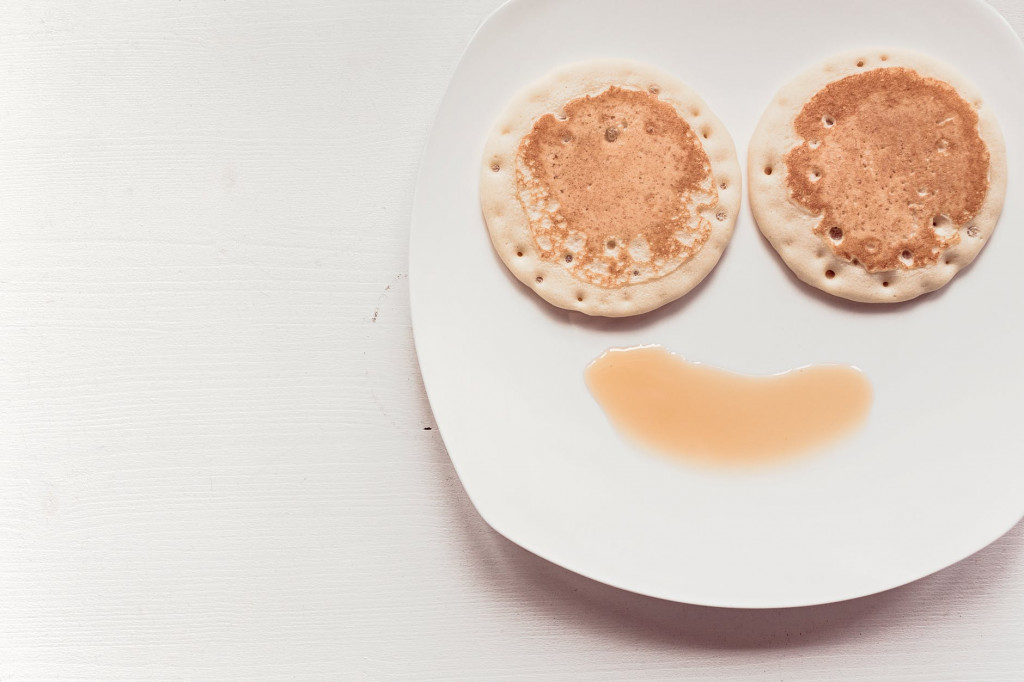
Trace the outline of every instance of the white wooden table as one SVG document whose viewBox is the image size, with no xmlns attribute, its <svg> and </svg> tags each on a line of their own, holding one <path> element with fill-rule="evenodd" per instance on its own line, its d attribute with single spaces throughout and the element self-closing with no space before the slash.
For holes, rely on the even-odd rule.
<svg viewBox="0 0 1024 682">
<path fill-rule="evenodd" d="M 556 568 L 498 537 L 477 516 L 454 475 L 424 396 L 412 346 L 406 281 L 408 228 L 416 165 L 448 78 L 474 29 L 501 0 L 200 1 L 130 3 L 6 2 L 0 32 L 0 679 L 491 679 L 532 675 L 550 678 L 1024 680 L 1024 530 L 1021 526 L 981 553 L 928 579 L 884 594 L 838 605 L 783 611 L 727 611 L 666 603 L 617 591 Z M 1024 33 L 1024 2 L 991 0 L 1019 31 Z"/>
</svg>

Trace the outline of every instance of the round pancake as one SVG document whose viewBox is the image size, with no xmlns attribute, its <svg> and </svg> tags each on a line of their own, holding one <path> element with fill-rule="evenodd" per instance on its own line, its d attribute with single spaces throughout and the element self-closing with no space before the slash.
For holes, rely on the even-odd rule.
<svg viewBox="0 0 1024 682">
<path fill-rule="evenodd" d="M 527 88 L 510 103 L 488 138 L 482 160 L 479 197 L 493 247 L 510 271 L 551 305 L 592 315 L 619 317 L 648 312 L 687 293 L 713 269 L 731 237 L 741 198 L 741 175 L 733 143 L 726 129 L 697 94 L 668 74 L 642 64 L 619 60 L 601 60 L 566 66 Z"/>
<path fill-rule="evenodd" d="M 748 168 L 751 207 L 760 229 L 791 270 L 806 283 L 834 295 L 860 302 L 901 302 L 942 287 L 976 257 L 993 232 L 1005 199 L 1007 170 L 1005 148 L 998 122 L 973 86 L 947 66 L 931 58 L 909 51 L 872 49 L 838 55 L 800 75 L 782 88 L 764 113 L 749 145 Z"/>
</svg>

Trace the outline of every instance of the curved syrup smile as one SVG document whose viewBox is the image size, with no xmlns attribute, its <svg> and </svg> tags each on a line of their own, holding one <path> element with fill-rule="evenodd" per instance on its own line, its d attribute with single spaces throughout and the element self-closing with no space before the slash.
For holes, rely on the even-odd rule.
<svg viewBox="0 0 1024 682">
<path fill-rule="evenodd" d="M 586 369 L 585 378 L 589 389 L 616 428 L 639 443 L 657 451 L 723 464 L 753 464 L 783 459 L 826 445 L 863 424 L 872 403 L 872 387 L 860 369 L 841 365 L 814 365 L 771 376 L 746 376 L 687 361 L 656 345 L 606 351 Z"/>
</svg>

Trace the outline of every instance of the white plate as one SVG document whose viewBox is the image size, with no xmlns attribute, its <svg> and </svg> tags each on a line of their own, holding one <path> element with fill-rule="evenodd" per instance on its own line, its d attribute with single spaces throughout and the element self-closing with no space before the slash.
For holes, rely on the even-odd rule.
<svg viewBox="0 0 1024 682">
<path fill-rule="evenodd" d="M 620 588 L 677 601 L 731 607 L 782 607 L 830 602 L 881 591 L 925 576 L 973 553 L 1003 534 L 1024 515 L 1024 397 L 1024 286 L 1024 199 L 1021 192 L 1024 102 L 1024 51 L 1016 35 L 991 8 L 975 0 L 815 0 L 731 1 L 513 0 L 484 23 L 464 55 L 441 106 L 421 168 L 413 213 L 410 274 L 414 330 L 420 364 L 435 417 L 459 476 L 480 514 L 502 535 L 556 564 Z M 483 141 L 500 111 L 519 89 L 563 63 L 599 57 L 635 58 L 674 73 L 698 91 L 730 129 L 744 166 L 746 144 L 765 105 L 788 78 L 834 52 L 865 46 L 896 46 L 918 49 L 946 61 L 972 80 L 1001 120 L 1009 153 L 1010 189 L 1001 223 L 976 262 L 942 291 L 896 307 L 861 307 L 819 294 L 795 280 L 757 231 L 746 203 L 726 255 L 704 284 L 680 301 L 637 320 L 601 320 L 553 309 L 512 278 L 491 249 L 478 204 L 477 175 Z M 827 452 L 772 468 L 741 473 L 694 468 L 638 449 L 613 430 L 583 384 L 583 368 L 608 347 L 658 343 L 693 360 L 753 374 L 769 374 L 816 362 L 850 363 L 865 370 L 876 391 L 867 427 Z"/>
</svg>

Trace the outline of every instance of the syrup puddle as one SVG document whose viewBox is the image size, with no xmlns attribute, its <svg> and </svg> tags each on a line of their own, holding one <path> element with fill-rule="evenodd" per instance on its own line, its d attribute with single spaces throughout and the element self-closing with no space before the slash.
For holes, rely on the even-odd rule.
<svg viewBox="0 0 1024 682">
<path fill-rule="evenodd" d="M 855 429 L 865 421 L 872 401 L 872 387 L 860 369 L 839 365 L 812 365 L 772 376 L 759 377 L 742 375 L 686 361 L 657 345 L 607 351 L 586 369 L 585 380 L 590 391 L 617 429 L 645 446 L 665 453 L 697 458 L 720 464 L 752 464 L 769 462 L 797 455 L 828 443 Z"/>
</svg>

